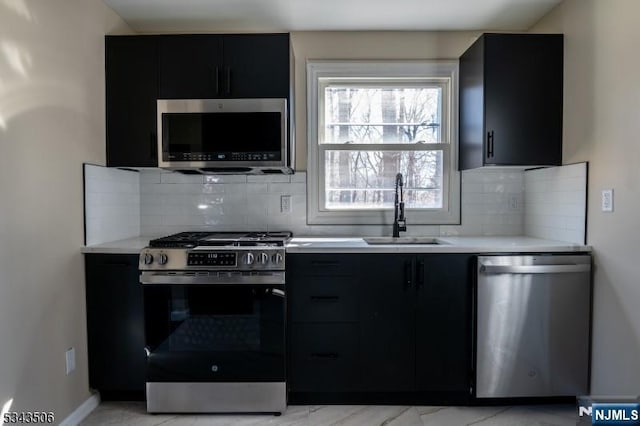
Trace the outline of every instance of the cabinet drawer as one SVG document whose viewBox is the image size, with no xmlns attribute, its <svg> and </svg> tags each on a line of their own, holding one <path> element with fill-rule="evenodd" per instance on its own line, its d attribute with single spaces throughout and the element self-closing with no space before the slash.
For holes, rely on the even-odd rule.
<svg viewBox="0 0 640 426">
<path fill-rule="evenodd" d="M 360 380 L 358 365 L 358 323 L 337 323 L 335 324 L 294 324 L 291 331 L 291 365 L 290 372 L 291 390 L 295 392 L 336 392 L 353 390 L 358 388 Z"/>
<path fill-rule="evenodd" d="M 333 277 L 309 276 L 299 276 L 296 281 L 291 291 L 290 308 L 293 322 L 307 321 L 338 322 L 357 321 L 359 316 L 357 295 L 358 289 L 356 277 L 347 277 L 337 276 Z"/>
<path fill-rule="evenodd" d="M 342 276 L 356 275 L 359 265 L 358 256 L 327 254 L 295 254 L 291 255 L 287 255 L 287 269 L 296 275 L 315 276 L 329 276 L 344 275 Z"/>
</svg>

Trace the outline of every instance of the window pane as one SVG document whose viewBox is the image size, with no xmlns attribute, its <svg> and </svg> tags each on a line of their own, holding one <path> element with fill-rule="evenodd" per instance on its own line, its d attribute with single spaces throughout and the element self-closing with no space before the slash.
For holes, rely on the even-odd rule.
<svg viewBox="0 0 640 426">
<path fill-rule="evenodd" d="M 324 123 L 320 123 L 325 133 L 320 143 L 364 143 L 368 144 L 379 143 L 442 143 L 441 131 L 442 91 L 441 87 L 360 87 L 329 86 L 324 88 Z"/>
<path fill-rule="evenodd" d="M 421 151 L 356 151 L 326 150 L 325 155 L 325 208 L 334 210 L 357 209 L 393 209 L 396 173 L 401 172 L 404 178 L 404 199 L 406 208 L 425 209 L 443 208 L 443 150 Z"/>
</svg>

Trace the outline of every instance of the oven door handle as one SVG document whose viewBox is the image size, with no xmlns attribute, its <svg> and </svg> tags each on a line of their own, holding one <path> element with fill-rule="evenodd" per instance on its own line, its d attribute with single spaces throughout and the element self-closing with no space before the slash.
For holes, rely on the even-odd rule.
<svg viewBox="0 0 640 426">
<path fill-rule="evenodd" d="M 236 284 L 259 285 L 281 285 L 285 284 L 285 271 L 258 271 L 247 274 L 200 274 L 196 273 L 192 274 L 188 274 L 176 272 L 172 274 L 165 272 L 142 271 L 140 274 L 140 283 L 144 285 L 231 285 Z"/>
</svg>

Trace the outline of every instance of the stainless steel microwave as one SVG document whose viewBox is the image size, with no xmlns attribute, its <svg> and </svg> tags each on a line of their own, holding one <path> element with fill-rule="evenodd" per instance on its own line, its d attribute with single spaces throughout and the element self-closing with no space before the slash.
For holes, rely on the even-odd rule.
<svg viewBox="0 0 640 426">
<path fill-rule="evenodd" d="M 209 173 L 293 173 L 292 146 L 288 145 L 289 136 L 287 99 L 206 99 L 194 100 L 172 99 L 170 100 L 157 100 L 158 148 L 158 163 L 161 168 Z"/>
</svg>

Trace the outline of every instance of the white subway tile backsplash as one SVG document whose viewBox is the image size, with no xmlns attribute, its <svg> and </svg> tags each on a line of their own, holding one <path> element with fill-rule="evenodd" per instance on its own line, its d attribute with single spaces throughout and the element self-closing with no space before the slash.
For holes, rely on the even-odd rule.
<svg viewBox="0 0 640 426">
<path fill-rule="evenodd" d="M 244 198 L 247 191 L 247 185 L 245 182 L 244 184 L 240 183 L 228 183 L 230 184 L 221 185 L 225 188 L 223 190 L 227 198 L 231 199 L 230 196 L 237 195 L 242 195 Z"/>
<path fill-rule="evenodd" d="M 290 182 L 290 175 L 280 174 L 275 174 L 271 175 L 247 175 L 247 183 L 276 183 L 274 182 L 286 183 Z"/>
<path fill-rule="evenodd" d="M 261 193 L 266 193 L 268 190 L 268 184 L 260 183 L 262 184 L 254 183 L 247 183 L 246 186 L 246 191 L 248 194 Z"/>
<path fill-rule="evenodd" d="M 160 177 L 161 183 L 166 184 L 200 184 L 204 183 L 204 179 L 203 175 L 197 174 L 198 175 L 193 175 L 178 173 L 161 173 Z"/>
<path fill-rule="evenodd" d="M 298 234 L 317 235 L 387 235 L 391 227 L 371 225 L 333 226 L 309 226 L 306 222 L 307 199 L 306 188 L 306 172 L 298 172 L 292 175 L 206 175 L 196 182 L 189 177 L 170 177 L 172 173 L 153 171 L 143 171 L 140 181 L 140 226 L 142 235 L 157 235 L 162 228 L 161 234 L 190 230 L 278 230 L 289 229 Z M 462 172 L 462 224 L 443 226 L 410 225 L 411 235 L 518 235 L 523 233 L 524 219 L 523 172 L 519 170 L 479 170 Z M 292 209 L 291 213 L 281 213 L 280 208 L 280 195 L 291 195 Z"/>
<path fill-rule="evenodd" d="M 247 183 L 247 175 L 204 175 L 204 182 L 207 183 L 215 184 L 238 183 Z"/>
<path fill-rule="evenodd" d="M 306 183 L 268 183 L 268 192 L 274 193 L 285 194 L 306 194 Z"/>
<path fill-rule="evenodd" d="M 585 244 L 586 197 L 587 181 L 587 163 L 580 163 L 571 165 L 527 171 L 524 175 L 525 187 L 525 202 L 524 226 L 526 235 L 534 237 L 565 241 L 580 244 Z"/>
<path fill-rule="evenodd" d="M 150 169 L 152 170 L 141 170 L 139 173 L 140 184 L 151 183 L 160 183 L 161 177 L 160 178 L 161 171 L 154 169 Z"/>
<path fill-rule="evenodd" d="M 139 173 L 130 171 L 85 164 L 84 169 L 85 210 L 86 244 L 98 244 L 136 236 L 140 235 L 140 216 L 141 210 L 140 187 L 140 178 Z"/>
<path fill-rule="evenodd" d="M 302 183 L 306 183 L 306 179 L 307 175 L 306 172 L 296 172 L 292 175 L 290 175 L 290 180 L 292 183 L 296 183 L 300 182 Z"/>
</svg>

